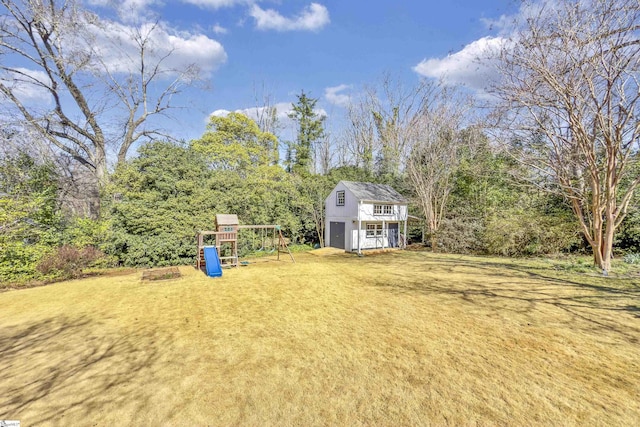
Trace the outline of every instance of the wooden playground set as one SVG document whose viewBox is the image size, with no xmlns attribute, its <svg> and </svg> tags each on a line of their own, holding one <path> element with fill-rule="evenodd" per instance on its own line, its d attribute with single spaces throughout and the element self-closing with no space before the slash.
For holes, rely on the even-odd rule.
<svg viewBox="0 0 640 427">
<path fill-rule="evenodd" d="M 226 266 L 235 267 L 246 263 L 239 261 L 238 247 L 239 235 L 240 230 L 252 230 L 261 234 L 262 245 L 260 249 L 264 249 L 266 237 L 268 236 L 273 245 L 272 252 L 275 252 L 278 262 L 280 259 L 280 254 L 285 253 L 289 255 L 291 261 L 295 263 L 295 260 L 283 236 L 280 225 L 240 225 L 236 214 L 218 214 L 216 217 L 216 231 L 201 231 L 196 235 L 198 247 L 196 261 L 196 269 L 206 269 L 208 275 L 210 270 L 207 266 L 207 262 L 213 263 L 217 262 L 222 266 Z M 206 253 L 212 253 L 217 256 L 217 260 L 213 258 L 208 257 Z M 205 240 L 208 236 L 212 237 L 213 241 L 206 244 Z"/>
</svg>

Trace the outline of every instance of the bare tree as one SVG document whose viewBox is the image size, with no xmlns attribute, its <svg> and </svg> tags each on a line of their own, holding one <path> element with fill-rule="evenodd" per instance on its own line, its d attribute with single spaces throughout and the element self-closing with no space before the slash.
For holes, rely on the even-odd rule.
<svg viewBox="0 0 640 427">
<path fill-rule="evenodd" d="M 141 139 L 164 135 L 159 129 L 151 128 L 149 122 L 151 117 L 164 115 L 173 107 L 172 100 L 184 84 L 192 84 L 198 76 L 198 68 L 192 65 L 181 66 L 179 70 L 169 66 L 172 50 L 154 44 L 154 33 L 160 28 L 157 23 L 131 28 L 111 22 L 100 21 L 97 16 L 82 8 L 73 0 L 1 0 L 0 19 L 0 95 L 14 107 L 10 113 L 23 117 L 25 125 L 32 128 L 45 140 L 89 169 L 101 186 L 106 180 L 108 148 L 116 149 L 117 161 L 123 161 L 132 145 Z M 24 99 L 24 91 L 39 92 L 52 101 L 35 103 Z"/>
<path fill-rule="evenodd" d="M 254 103 L 255 121 L 262 132 L 266 132 L 278 136 L 280 132 L 283 128 L 283 124 L 278 116 L 278 111 L 277 106 L 273 104 L 273 96 L 267 91 L 264 81 L 259 89 L 259 91 L 254 82 Z"/>
<path fill-rule="evenodd" d="M 326 130 L 322 140 L 319 144 L 317 151 L 318 159 L 318 172 L 323 175 L 328 174 L 331 168 L 334 155 L 331 142 L 332 140 L 332 134 Z"/>
<path fill-rule="evenodd" d="M 594 253 L 594 263 L 605 271 L 610 270 L 614 235 L 624 218 L 635 190 L 640 182 L 638 173 L 640 125 L 637 117 L 640 98 L 640 8 L 637 0 L 555 0 L 539 4 L 525 3 L 526 17 L 516 24 L 513 38 L 505 41 L 500 57 L 500 71 L 503 78 L 494 91 L 503 101 L 501 115 L 510 130 L 520 158 L 537 172 L 537 184 L 546 190 L 558 192 L 569 202 Z"/>
<path fill-rule="evenodd" d="M 424 216 L 430 237 L 432 250 L 437 252 L 438 242 L 437 236 L 448 205 L 450 193 L 453 189 L 453 179 L 457 171 L 463 149 L 472 144 L 478 131 L 472 128 L 466 132 L 462 132 L 464 124 L 470 122 L 466 115 L 470 103 L 465 101 L 452 89 L 440 88 L 433 96 L 429 103 L 429 108 L 425 110 L 413 121 L 412 132 L 412 149 L 407 164 L 407 173 L 416 197 L 416 201 Z"/>
<path fill-rule="evenodd" d="M 348 116 L 349 122 L 345 131 L 344 146 L 355 166 L 363 169 L 368 173 L 373 172 L 374 164 L 375 124 L 374 126 L 371 110 L 366 97 L 362 97 L 348 105 Z"/>
<path fill-rule="evenodd" d="M 352 146 L 352 154 L 356 161 L 356 165 L 362 167 L 366 170 L 371 170 L 375 167 L 378 173 L 395 175 L 399 174 L 404 170 L 404 166 L 411 148 L 413 129 L 418 119 L 429 106 L 429 102 L 437 85 L 428 81 L 420 81 L 414 86 L 406 88 L 387 74 L 383 78 L 379 88 L 371 87 L 365 89 L 364 93 L 349 106 L 348 114 L 350 122 L 347 131 L 348 139 Z"/>
</svg>

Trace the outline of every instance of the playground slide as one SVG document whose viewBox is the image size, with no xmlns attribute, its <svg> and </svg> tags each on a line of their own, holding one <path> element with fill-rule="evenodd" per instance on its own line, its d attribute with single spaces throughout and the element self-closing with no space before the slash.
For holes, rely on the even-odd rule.
<svg viewBox="0 0 640 427">
<path fill-rule="evenodd" d="M 207 275 L 211 277 L 222 277 L 222 270 L 217 250 L 215 246 L 206 246 L 203 248 L 205 261 L 206 271 Z"/>
</svg>

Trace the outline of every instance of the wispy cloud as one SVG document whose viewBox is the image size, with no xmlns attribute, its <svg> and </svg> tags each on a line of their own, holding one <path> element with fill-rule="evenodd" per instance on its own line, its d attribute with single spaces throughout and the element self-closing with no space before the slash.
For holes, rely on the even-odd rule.
<svg viewBox="0 0 640 427">
<path fill-rule="evenodd" d="M 211 27 L 212 31 L 216 34 L 227 34 L 228 32 L 228 30 L 217 23 Z"/>
<path fill-rule="evenodd" d="M 234 110 L 234 112 L 243 114 L 252 119 L 257 121 L 264 113 L 267 108 L 276 108 L 276 116 L 280 121 L 284 121 L 288 120 L 288 116 L 292 109 L 292 104 L 287 102 L 279 102 L 270 107 L 252 107 Z M 224 109 L 220 109 L 212 112 L 209 116 L 225 117 L 233 111 Z"/>
<path fill-rule="evenodd" d="M 273 9 L 263 9 L 256 4 L 253 4 L 249 12 L 250 16 L 254 18 L 256 27 L 261 30 L 292 31 L 298 30 L 305 31 L 318 31 L 330 23 L 330 19 L 328 9 L 324 6 L 318 3 L 312 3 L 299 14 L 290 18 L 282 16 L 279 12 Z"/>
<path fill-rule="evenodd" d="M 282 124 L 286 125 L 290 123 L 289 114 L 293 111 L 291 102 L 280 102 L 268 107 L 252 107 L 234 110 L 237 113 L 241 113 L 254 120 L 257 121 L 263 116 L 266 108 L 276 108 L 276 117 Z M 223 109 L 219 109 L 212 112 L 206 119 L 207 124 L 209 120 L 209 117 L 213 116 L 220 117 L 225 117 L 233 111 Z M 320 116 L 327 116 L 327 112 L 323 109 L 314 109 L 315 113 Z"/>
<path fill-rule="evenodd" d="M 150 7 L 161 3 L 161 0 L 123 0 L 119 1 L 113 0 L 88 0 L 89 6 L 108 7 L 113 8 L 117 13 L 123 22 L 136 22 L 146 16 L 148 17 L 153 15 Z"/>
<path fill-rule="evenodd" d="M 87 0 L 88 5 L 100 7 L 109 7 L 115 10 L 123 22 L 136 22 L 142 19 L 155 17 L 156 15 L 152 8 L 154 6 L 163 6 L 164 0 Z M 250 6 L 261 0 L 177 0 L 182 3 L 189 4 L 205 9 L 210 9 L 214 10 L 239 6 Z"/>
<path fill-rule="evenodd" d="M 214 9 L 218 9 L 227 7 L 231 7 L 239 5 L 249 5 L 255 3 L 256 0 L 180 0 L 184 3 L 191 4 L 204 8 Z"/>
<path fill-rule="evenodd" d="M 349 104 L 351 100 L 350 94 L 339 93 L 351 88 L 351 85 L 342 84 L 337 86 L 325 88 L 324 96 L 327 101 L 332 104 L 341 107 L 346 108 Z"/>
<path fill-rule="evenodd" d="M 32 103 L 50 103 L 52 100 L 51 93 L 45 88 L 51 85 L 51 81 L 46 73 L 39 71 L 22 68 L 16 68 L 14 72 L 10 72 L 0 75 L 0 82 L 11 90 L 14 95 L 23 103 L 27 104 Z"/>
<path fill-rule="evenodd" d="M 159 0 L 123 0 L 119 1 L 111 0 L 88 0 L 88 4 L 94 6 L 99 6 L 104 7 L 109 6 L 116 7 L 120 7 L 124 9 L 130 9 L 139 10 L 149 6 L 155 4 L 159 3 Z"/>
</svg>

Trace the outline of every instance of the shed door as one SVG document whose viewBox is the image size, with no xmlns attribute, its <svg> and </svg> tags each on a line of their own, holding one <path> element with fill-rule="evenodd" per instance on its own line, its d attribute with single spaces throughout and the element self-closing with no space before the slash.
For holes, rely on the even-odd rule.
<svg viewBox="0 0 640 427">
<path fill-rule="evenodd" d="M 336 248 L 345 249 L 345 222 L 330 222 L 330 238 L 329 242 L 330 246 Z"/>
<path fill-rule="evenodd" d="M 397 223 L 389 223 L 388 225 L 389 233 L 388 237 L 389 247 L 394 248 L 399 247 L 399 224 Z"/>
</svg>

